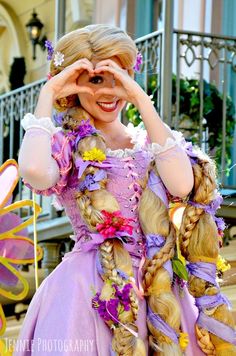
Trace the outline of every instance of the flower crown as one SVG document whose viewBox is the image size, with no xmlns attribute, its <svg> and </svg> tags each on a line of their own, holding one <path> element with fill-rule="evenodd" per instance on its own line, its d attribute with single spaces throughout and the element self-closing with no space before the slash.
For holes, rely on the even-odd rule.
<svg viewBox="0 0 236 356">
<path fill-rule="evenodd" d="M 61 66 L 64 61 L 64 54 L 58 50 L 55 54 L 54 53 L 54 49 L 51 41 L 47 40 L 45 42 L 45 47 L 47 50 L 48 56 L 47 54 L 47 59 L 50 60 L 52 59 L 53 55 L 54 54 L 54 58 L 53 60 L 54 64 L 56 67 Z"/>
<path fill-rule="evenodd" d="M 58 50 L 55 54 L 54 53 L 54 49 L 51 41 L 47 40 L 45 42 L 45 47 L 47 50 L 47 59 L 50 60 L 52 59 L 53 55 L 54 54 L 54 58 L 53 60 L 54 64 L 56 67 L 61 66 L 64 61 L 64 54 Z M 133 69 L 136 72 L 140 72 L 140 68 L 142 64 L 143 60 L 143 58 L 141 52 L 138 52 L 136 57 L 136 61 L 134 66 Z"/>
</svg>

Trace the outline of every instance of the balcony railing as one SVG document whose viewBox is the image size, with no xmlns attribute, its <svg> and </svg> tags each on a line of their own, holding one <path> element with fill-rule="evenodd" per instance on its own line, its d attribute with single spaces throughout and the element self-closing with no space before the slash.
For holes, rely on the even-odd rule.
<svg viewBox="0 0 236 356">
<path fill-rule="evenodd" d="M 230 140 L 227 136 L 229 125 L 235 125 L 235 115 L 232 111 L 230 117 L 228 111 L 229 94 L 234 95 L 233 102 L 236 98 L 236 94 L 232 92 L 232 83 L 236 84 L 236 38 L 230 37 L 216 36 L 211 34 L 177 31 L 173 33 L 174 38 L 173 53 L 173 67 L 169 69 L 169 75 L 175 77 L 175 87 L 172 94 L 172 107 L 169 108 L 172 113 L 171 126 L 188 132 L 195 131 L 192 137 L 203 149 L 208 150 L 212 133 L 206 123 L 207 114 L 205 108 L 207 100 L 206 83 L 214 82 L 222 98 L 222 106 L 218 115 L 221 121 L 215 123 L 220 126 L 218 141 L 221 147 L 220 176 L 222 187 L 235 188 L 236 175 L 234 165 L 235 154 L 232 136 L 236 133 L 231 128 Z M 36 104 L 39 92 L 45 80 L 41 80 L 0 96 L 0 163 L 11 157 L 16 159 L 23 135 L 23 130 L 20 124 L 20 119 L 28 112 L 33 112 Z M 163 92 L 163 82 L 167 79 L 162 77 L 162 58 L 164 53 L 162 44 L 163 32 L 158 31 L 141 38 L 136 41 L 138 48 L 142 52 L 144 60 L 141 72 L 136 78 L 148 93 L 151 79 L 155 80 L 156 86 L 154 93 L 157 109 L 161 111 L 161 102 L 171 94 Z M 181 87 L 184 77 L 198 79 L 198 95 L 194 98 L 198 101 L 198 116 L 194 113 L 194 117 L 198 117 L 198 123 L 194 130 L 192 126 L 196 126 L 196 122 L 191 122 L 193 113 L 189 112 L 190 128 L 183 125 L 183 98 Z M 51 206 L 51 198 L 45 197 L 38 197 L 38 202 L 43 208 L 45 218 L 51 218 L 53 214 Z M 20 183 L 18 188 L 19 198 L 31 198 L 31 192 Z M 229 154 L 231 159 L 231 168 L 228 165 Z M 31 211 L 23 213 L 27 215 Z M 230 109 L 234 108 L 234 103 Z"/>
<path fill-rule="evenodd" d="M 235 125 L 236 81 L 236 37 L 231 37 L 195 32 L 186 32 L 174 30 L 173 35 L 173 55 L 172 68 L 169 68 L 169 75 L 173 77 L 172 93 L 165 92 L 163 82 L 169 79 L 162 76 L 162 66 L 164 53 L 163 46 L 163 31 L 158 31 L 143 37 L 137 40 L 137 45 L 143 56 L 144 60 L 141 73 L 137 75 L 137 79 L 144 89 L 150 93 L 151 82 L 155 82 L 154 98 L 158 111 L 162 112 L 161 106 L 164 100 L 172 94 L 172 105 L 169 109 L 171 119 L 168 123 L 174 128 L 178 128 L 192 141 L 216 159 L 218 164 L 219 176 L 222 187 L 236 189 L 236 168 L 234 164 L 236 157 L 235 142 L 236 138 Z M 190 85 L 188 89 L 188 97 L 184 97 L 187 91 L 182 90 L 186 84 Z M 191 109 L 186 113 L 186 105 Z M 191 84 L 195 82 L 194 86 L 191 91 Z"/>
</svg>

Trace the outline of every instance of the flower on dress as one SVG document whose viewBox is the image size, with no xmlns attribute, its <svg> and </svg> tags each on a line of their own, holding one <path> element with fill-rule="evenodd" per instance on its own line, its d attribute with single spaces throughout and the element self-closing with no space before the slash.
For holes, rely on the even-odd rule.
<svg viewBox="0 0 236 356">
<path fill-rule="evenodd" d="M 231 269 L 231 265 L 220 255 L 218 255 L 218 258 L 216 266 L 218 271 L 222 272 L 222 273 L 230 269 Z"/>
<path fill-rule="evenodd" d="M 21 300 L 27 295 L 29 288 L 27 280 L 21 275 L 18 266 L 35 262 L 34 261 L 34 244 L 32 240 L 26 237 L 28 235 L 26 227 L 32 223 L 32 217 L 23 222 L 19 216 L 13 212 L 13 211 L 23 207 L 34 207 L 33 202 L 28 200 L 12 203 L 12 193 L 18 181 L 18 167 L 16 162 L 12 159 L 5 162 L 0 168 L 0 178 L 1 182 L 0 191 L 0 296 L 17 301 Z M 0 336 L 5 332 L 6 324 L 6 319 L 1 304 L 0 305 Z M 14 290 L 8 288 L 13 287 L 19 282 L 21 282 L 21 292 Z M 42 259 L 42 249 L 37 246 L 37 260 Z M 35 214 L 38 215 L 41 210 L 37 203 L 35 206 Z"/>
<path fill-rule="evenodd" d="M 133 286 L 129 283 L 126 283 L 123 287 L 119 287 L 113 283 L 112 286 L 112 290 L 113 290 L 112 294 L 108 300 L 104 300 L 100 298 L 102 293 L 97 292 L 92 301 L 92 307 L 97 310 L 100 316 L 103 320 L 107 322 L 111 321 L 119 324 L 119 313 L 130 310 L 130 292 Z"/>
<path fill-rule="evenodd" d="M 132 235 L 133 226 L 129 224 L 134 219 L 126 218 L 122 216 L 120 211 L 111 212 L 111 213 L 104 210 L 100 211 L 103 215 L 103 223 L 96 224 L 96 228 L 99 233 L 106 239 L 107 238 L 111 238 L 117 236 L 119 236 L 119 234 L 126 233 L 129 235 Z"/>
<path fill-rule="evenodd" d="M 47 58 L 47 60 L 51 60 L 54 52 L 53 46 L 51 41 L 47 40 L 45 42 L 45 48 L 46 48 L 48 53 Z"/>
<path fill-rule="evenodd" d="M 88 151 L 85 151 L 82 156 L 83 160 L 86 161 L 91 161 L 102 162 L 106 159 L 106 155 L 105 154 L 102 150 L 95 147 L 94 148 Z"/>
<path fill-rule="evenodd" d="M 141 53 L 142 52 L 139 52 L 137 53 L 136 62 L 133 68 L 135 72 L 139 72 L 140 71 L 140 67 L 141 67 L 143 61 L 143 57 Z"/>
<path fill-rule="evenodd" d="M 58 51 L 57 51 L 54 56 L 54 60 L 53 61 L 55 66 L 58 67 L 56 66 L 61 66 L 64 61 L 64 54 Z"/>
<path fill-rule="evenodd" d="M 179 342 L 180 348 L 184 351 L 188 345 L 189 343 L 189 338 L 188 333 L 186 333 L 180 332 L 179 337 Z"/>
</svg>

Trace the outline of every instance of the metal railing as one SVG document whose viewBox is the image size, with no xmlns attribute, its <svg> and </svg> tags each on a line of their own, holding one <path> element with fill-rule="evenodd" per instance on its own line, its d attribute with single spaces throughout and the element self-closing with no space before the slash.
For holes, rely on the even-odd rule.
<svg viewBox="0 0 236 356">
<path fill-rule="evenodd" d="M 169 68 L 168 75 L 173 76 L 172 107 L 168 108 L 172 113 L 171 127 L 182 129 L 192 140 L 214 156 L 214 149 L 221 149 L 221 158 L 219 164 L 221 175 L 221 183 L 226 187 L 235 187 L 236 176 L 235 168 L 229 169 L 229 158 L 231 158 L 231 167 L 233 167 L 235 154 L 233 144 L 234 128 L 235 123 L 234 102 L 236 98 L 236 91 L 231 101 L 229 95 L 232 84 L 236 84 L 236 38 L 220 36 L 210 34 L 178 31 L 174 30 L 173 35 L 173 67 Z M 0 163 L 11 157 L 17 159 L 18 150 L 22 140 L 23 132 L 19 122 L 26 112 L 33 112 L 35 107 L 40 89 L 44 83 L 44 79 L 0 96 Z M 161 111 L 161 102 L 171 94 L 164 92 L 162 82 L 167 79 L 162 77 L 163 49 L 163 31 L 157 31 L 148 35 L 136 40 L 137 47 L 143 56 L 142 72 L 135 77 L 147 93 L 151 91 L 152 80 L 156 88 L 152 91 L 154 95 L 154 100 L 158 110 Z M 208 84 L 208 89 L 211 82 L 221 101 L 221 106 L 218 113 L 216 125 L 221 126 L 218 130 L 217 147 L 212 147 L 212 134 L 209 124 L 209 114 L 206 110 L 206 106 L 209 105 L 209 96 L 206 90 Z M 182 91 L 182 87 L 186 77 L 188 77 L 188 83 L 192 84 L 191 80 L 197 80 L 195 99 L 199 102 L 195 107 L 195 112 L 185 112 L 184 105 L 186 99 Z M 47 197 L 38 197 L 40 204 L 44 206 L 44 213 L 47 217 L 51 218 L 51 199 Z M 31 198 L 31 193 L 19 182 L 19 198 Z M 193 98 L 190 94 L 189 102 L 191 107 Z M 182 119 L 187 116 L 187 125 Z M 230 102 L 231 113 L 229 109 Z"/>
<path fill-rule="evenodd" d="M 236 139 L 235 122 L 236 84 L 236 38 L 196 32 L 173 30 L 173 66 L 169 68 L 168 75 L 172 76 L 172 93 L 164 92 L 163 81 L 170 79 L 162 77 L 162 58 L 164 54 L 162 42 L 163 31 L 158 31 L 138 39 L 136 43 L 144 59 L 141 73 L 137 75 L 137 80 L 147 92 L 154 93 L 154 100 L 159 112 L 162 112 L 161 103 L 172 94 L 171 119 L 170 125 L 181 130 L 187 138 L 198 145 L 216 160 L 221 184 L 226 188 L 236 188 L 236 168 L 235 164 L 236 158 L 236 152 L 234 145 Z M 151 84 L 154 80 L 156 84 L 154 91 Z M 188 91 L 184 86 L 189 85 Z M 189 111 L 185 112 L 187 107 Z"/>
<path fill-rule="evenodd" d="M 33 83 L 12 91 L 0 96 L 0 165 L 9 158 L 13 158 L 17 160 L 19 148 L 21 144 L 24 134 L 22 126 L 20 125 L 20 121 L 23 117 L 25 113 L 34 111 L 40 90 L 47 79 L 43 79 Z M 42 208 L 41 218 L 49 218 L 52 216 L 51 199 L 50 197 L 37 196 L 36 200 Z M 26 199 L 32 199 L 32 192 L 27 187 L 22 184 L 22 180 L 20 180 L 18 185 L 14 192 L 17 196 L 17 200 Z M 20 214 L 23 218 L 33 214 L 31 208 L 27 208 L 21 209 Z"/>
</svg>

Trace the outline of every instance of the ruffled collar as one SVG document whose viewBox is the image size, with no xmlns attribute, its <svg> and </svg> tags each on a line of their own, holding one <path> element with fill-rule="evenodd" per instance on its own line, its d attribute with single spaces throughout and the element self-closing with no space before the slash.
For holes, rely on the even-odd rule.
<svg viewBox="0 0 236 356">
<path fill-rule="evenodd" d="M 111 157 L 115 157 L 122 158 L 130 156 L 137 152 L 142 151 L 143 148 L 147 142 L 147 132 L 139 125 L 135 127 L 132 123 L 129 123 L 126 128 L 125 130 L 129 135 L 131 138 L 131 143 L 133 143 L 133 148 L 131 148 L 117 149 L 113 150 L 109 148 L 106 149 L 106 155 Z"/>
</svg>

